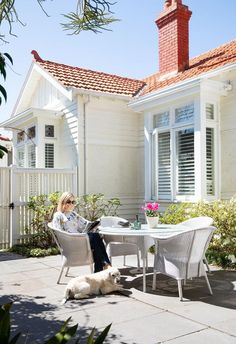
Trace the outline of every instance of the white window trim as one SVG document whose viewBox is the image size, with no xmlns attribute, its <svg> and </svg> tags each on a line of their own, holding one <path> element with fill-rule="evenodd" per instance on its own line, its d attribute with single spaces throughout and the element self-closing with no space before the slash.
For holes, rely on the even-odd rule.
<svg viewBox="0 0 236 344">
<path fill-rule="evenodd" d="M 159 200 L 158 185 L 154 191 L 153 165 L 154 163 L 152 154 L 153 150 L 152 143 L 153 145 L 153 136 L 156 135 L 158 137 L 158 133 L 165 132 L 169 131 L 170 132 L 171 170 L 171 195 L 170 199 L 160 199 L 163 201 L 192 201 L 196 201 L 196 170 L 195 173 L 195 195 L 177 195 L 176 184 L 175 162 L 176 160 L 176 151 L 175 136 L 177 131 L 190 128 L 194 128 L 194 156 L 195 154 L 195 127 L 196 117 L 197 110 L 196 101 L 192 100 L 187 101 L 179 103 L 167 108 L 165 108 L 164 112 L 169 112 L 170 118 L 169 122 L 169 126 L 165 126 L 158 128 L 153 128 L 153 117 L 158 113 L 156 112 L 150 113 L 146 116 L 145 121 L 145 132 L 149 134 L 145 136 L 145 180 L 146 184 L 145 191 L 145 199 L 150 199 Z M 194 116 L 193 120 L 180 123 L 175 123 L 175 109 L 193 103 L 194 109 Z M 158 150 L 158 139 L 156 139 L 156 146 Z M 159 113 L 163 112 L 163 109 L 157 112 Z M 196 162 L 195 167 L 196 169 Z"/>
</svg>

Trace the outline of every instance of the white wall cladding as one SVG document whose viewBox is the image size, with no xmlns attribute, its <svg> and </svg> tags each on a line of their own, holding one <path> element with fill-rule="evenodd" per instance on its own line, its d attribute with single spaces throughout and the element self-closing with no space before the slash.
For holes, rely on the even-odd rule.
<svg viewBox="0 0 236 344">
<path fill-rule="evenodd" d="M 63 114 L 62 119 L 60 123 L 60 132 L 59 134 L 60 138 L 58 141 L 59 150 L 58 161 L 57 166 L 61 168 L 66 167 L 78 166 L 78 111 L 76 102 L 72 102 L 63 109 Z"/>
<path fill-rule="evenodd" d="M 42 78 L 38 81 L 37 89 L 36 87 L 36 92 L 33 94 L 31 102 L 31 106 L 37 108 L 51 108 L 56 107 L 54 106 L 59 104 L 57 103 L 63 101 L 63 97 L 59 91 L 50 83 L 46 80 L 46 79 Z"/>
<path fill-rule="evenodd" d="M 236 195 L 236 175 L 235 171 L 236 165 L 236 73 L 232 73 L 228 78 L 232 81 L 233 88 L 226 97 L 222 97 L 221 100 L 220 118 L 221 118 L 220 126 L 221 130 L 221 199 L 228 199 Z"/>
<path fill-rule="evenodd" d="M 85 181 L 86 187 L 81 183 L 80 193 L 95 193 L 99 192 L 103 193 L 108 197 L 119 197 L 123 205 L 121 210 L 122 215 L 130 218 L 140 209 L 140 205 L 143 201 L 144 193 L 144 187 L 143 172 L 144 168 L 143 155 L 143 118 L 139 113 L 135 113 L 127 107 L 127 101 L 117 100 L 102 97 L 96 98 L 92 96 L 86 106 L 86 143 L 87 147 L 86 152 L 86 165 L 87 177 Z M 83 114 L 80 117 L 79 148 L 83 158 L 84 148 Z M 80 178 L 83 174 L 83 168 L 80 169 Z"/>
</svg>

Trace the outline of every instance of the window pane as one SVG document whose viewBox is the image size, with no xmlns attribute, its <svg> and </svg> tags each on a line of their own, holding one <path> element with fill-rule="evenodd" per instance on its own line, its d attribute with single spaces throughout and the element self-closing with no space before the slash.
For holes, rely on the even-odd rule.
<svg viewBox="0 0 236 344">
<path fill-rule="evenodd" d="M 189 129 L 181 130 L 176 133 L 177 165 L 177 176 L 176 174 L 177 182 L 177 195 L 194 195 L 195 187 L 194 159 L 194 132 L 193 128 Z"/>
<path fill-rule="evenodd" d="M 189 104 L 189 105 L 184 106 L 180 108 L 175 109 L 175 123 L 180 123 L 192 121 L 194 117 L 194 106 L 193 104 Z"/>
<path fill-rule="evenodd" d="M 36 166 L 36 152 L 35 145 L 28 145 L 28 167 L 33 168 L 37 167 Z"/>
<path fill-rule="evenodd" d="M 28 138 L 30 139 L 35 137 L 35 126 L 34 126 L 30 128 L 28 128 L 27 133 Z"/>
<path fill-rule="evenodd" d="M 166 132 L 162 133 L 159 133 L 158 136 L 158 197 L 164 199 L 170 199 L 171 193 L 171 166 L 170 145 L 170 132 Z"/>
<path fill-rule="evenodd" d="M 24 167 L 24 148 L 19 148 L 21 149 L 17 149 L 17 163 L 18 167 Z"/>
<path fill-rule="evenodd" d="M 23 141 L 24 141 L 25 136 L 25 132 L 23 131 L 19 132 L 17 134 L 17 143 L 19 143 Z"/>
<path fill-rule="evenodd" d="M 207 191 L 207 195 L 214 195 L 215 193 L 215 182 L 214 163 L 214 158 L 215 160 L 214 153 L 214 129 L 212 128 L 206 128 L 206 172 L 207 186 L 206 184 Z"/>
<path fill-rule="evenodd" d="M 206 118 L 208 119 L 212 119 L 213 121 L 214 117 L 214 104 L 211 104 L 207 103 L 206 106 Z"/>
<path fill-rule="evenodd" d="M 164 112 L 156 115 L 154 115 L 153 120 L 153 124 L 154 128 L 157 128 L 167 126 L 169 125 L 169 112 Z"/>
<path fill-rule="evenodd" d="M 54 168 L 54 144 L 50 144 L 46 143 L 45 146 L 45 168 Z"/>
<path fill-rule="evenodd" d="M 45 137 L 54 137 L 54 125 L 45 125 Z"/>
</svg>

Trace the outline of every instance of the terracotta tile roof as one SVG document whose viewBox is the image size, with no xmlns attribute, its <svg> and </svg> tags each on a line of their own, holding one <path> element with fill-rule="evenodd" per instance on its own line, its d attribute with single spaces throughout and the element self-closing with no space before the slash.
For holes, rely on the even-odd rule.
<svg viewBox="0 0 236 344">
<path fill-rule="evenodd" d="M 154 74 L 144 79 L 147 84 L 147 86 L 141 91 L 140 95 L 143 95 L 180 82 L 185 80 L 199 76 L 204 73 L 212 71 L 216 69 L 224 66 L 231 63 L 236 62 L 236 39 L 215 49 L 209 51 L 205 53 L 190 60 L 189 68 L 183 72 L 181 72 L 174 76 L 167 79 L 163 79 L 161 74 L 159 73 Z"/>
<path fill-rule="evenodd" d="M 144 81 L 119 76 L 91 70 L 87 69 L 80 68 L 41 59 L 37 52 L 34 50 L 30 53 L 32 53 L 36 62 L 37 62 L 46 70 L 51 74 L 61 83 L 66 87 L 71 87 L 79 89 L 88 90 L 107 93 L 120 95 L 131 96 L 135 96 L 142 89 L 145 84 Z"/>
</svg>

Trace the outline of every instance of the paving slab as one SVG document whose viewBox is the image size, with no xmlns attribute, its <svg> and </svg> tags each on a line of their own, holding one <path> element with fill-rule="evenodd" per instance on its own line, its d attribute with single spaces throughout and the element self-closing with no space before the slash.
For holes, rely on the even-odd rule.
<svg viewBox="0 0 236 344">
<path fill-rule="evenodd" d="M 81 300 L 69 300 L 65 305 L 61 305 L 65 287 L 70 279 L 77 276 L 89 273 L 89 267 L 70 268 L 69 277 L 63 276 L 59 285 L 56 283 L 60 269 L 60 256 L 54 256 L 42 258 L 23 258 L 18 255 L 0 252 L 0 304 L 13 301 L 12 321 L 14 329 L 28 334 L 29 343 L 42 343 L 56 332 L 67 318 L 71 317 L 71 324 L 79 323 L 78 333 L 82 339 L 81 344 L 86 343 L 86 338 L 94 326 L 100 333 L 109 323 L 113 323 L 105 343 L 124 344 L 146 344 L 169 343 L 178 344 L 183 343 L 204 344 L 214 342 L 214 344 L 236 344 L 236 332 L 235 328 L 236 318 L 236 272 L 215 269 L 209 276 L 214 295 L 208 296 L 205 281 L 201 279 L 188 282 L 184 289 L 184 302 L 179 301 L 176 281 L 163 275 L 158 275 L 158 283 L 156 291 L 152 291 L 152 269 L 149 268 L 147 278 L 147 293 L 142 292 L 142 275 L 130 273 L 131 268 L 136 266 L 136 256 L 127 257 L 128 266 L 123 266 L 123 257 L 117 257 L 113 258 L 113 265 L 119 267 L 122 275 L 121 281 L 125 288 L 123 292 Z M 149 255 L 149 267 L 153 261 L 153 256 Z M 24 337 L 19 343 L 24 343 Z"/>
</svg>

